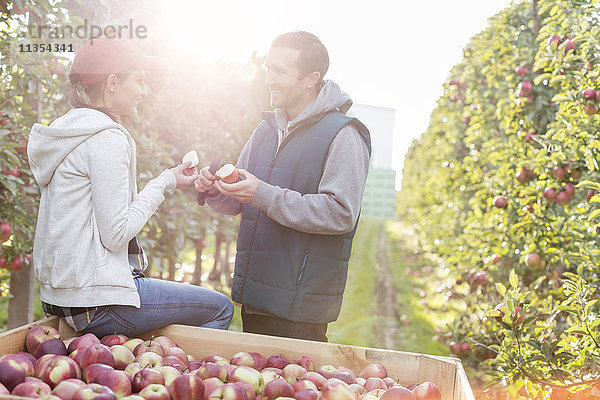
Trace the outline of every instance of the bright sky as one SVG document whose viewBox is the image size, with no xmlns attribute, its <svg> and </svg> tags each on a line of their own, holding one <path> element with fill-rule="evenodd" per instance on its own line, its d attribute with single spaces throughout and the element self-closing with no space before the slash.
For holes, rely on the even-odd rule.
<svg viewBox="0 0 600 400">
<path fill-rule="evenodd" d="M 273 38 L 281 33 L 294 30 L 307 30 L 317 35 L 328 49 L 330 56 L 330 69 L 326 77 L 335 80 L 357 103 L 395 108 L 396 112 L 394 139 L 394 167 L 398 172 L 397 189 L 399 185 L 403 159 L 412 139 L 418 137 L 428 126 L 430 114 L 442 92 L 442 85 L 452 67 L 462 59 L 462 50 L 468 39 L 487 27 L 487 19 L 509 5 L 511 0 L 436 0 L 424 1 L 372 0 L 310 0 L 298 1 L 276 0 L 237 0 L 207 1 L 186 0 L 165 6 L 165 17 L 177 23 L 170 31 L 177 36 L 183 51 L 201 52 L 209 58 L 229 57 L 245 61 L 255 50 L 259 55 L 265 55 Z"/>
</svg>

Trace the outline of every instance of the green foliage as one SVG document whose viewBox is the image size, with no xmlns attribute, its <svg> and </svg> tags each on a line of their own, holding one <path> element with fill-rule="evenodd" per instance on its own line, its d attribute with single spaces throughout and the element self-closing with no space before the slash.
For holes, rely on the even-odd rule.
<svg viewBox="0 0 600 400">
<path fill-rule="evenodd" d="M 553 358 L 549 365 L 535 350 L 535 343 L 541 347 L 541 327 L 559 343 L 567 343 L 582 325 L 565 307 L 584 318 L 597 312 L 595 303 L 588 303 L 598 290 L 597 203 L 587 189 L 598 189 L 598 116 L 591 113 L 598 100 L 585 99 L 584 89 L 599 89 L 597 57 L 600 46 L 599 20 L 596 2 L 541 0 L 534 15 L 530 1 L 514 4 L 491 19 L 488 28 L 472 39 L 465 49 L 463 62 L 454 67 L 426 131 L 407 153 L 398 205 L 400 215 L 417 233 L 421 251 L 438 255 L 443 268 L 449 268 L 458 279 L 453 291 L 464 296 L 465 311 L 448 328 L 454 342 L 469 340 L 486 351 L 461 354 L 467 363 L 476 366 L 485 358 L 492 381 L 508 383 L 513 393 L 525 385 L 530 394 L 564 386 L 573 392 L 584 387 L 574 384 L 600 377 L 594 360 L 595 342 L 580 339 L 583 356 Z M 500 304 L 505 315 L 499 323 L 490 315 Z M 525 319 L 515 325 L 513 316 L 518 305 Z M 543 193 L 550 188 L 560 197 L 549 199 Z M 550 41 L 555 34 L 562 42 Z"/>
</svg>

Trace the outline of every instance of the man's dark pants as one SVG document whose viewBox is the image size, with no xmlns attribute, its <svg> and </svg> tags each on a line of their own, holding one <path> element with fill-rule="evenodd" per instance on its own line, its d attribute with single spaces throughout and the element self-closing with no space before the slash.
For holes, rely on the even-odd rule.
<svg viewBox="0 0 600 400">
<path fill-rule="evenodd" d="M 244 332 L 292 338 L 311 340 L 315 341 L 328 342 L 326 335 L 327 327 L 327 323 L 321 324 L 309 323 L 292 321 L 274 316 L 247 312 L 246 306 L 242 306 L 242 313 L 241 311 Z"/>
</svg>

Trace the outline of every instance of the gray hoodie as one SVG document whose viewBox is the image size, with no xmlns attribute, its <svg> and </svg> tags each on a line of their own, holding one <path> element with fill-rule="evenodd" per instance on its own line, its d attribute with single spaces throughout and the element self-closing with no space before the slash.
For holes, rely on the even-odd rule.
<svg viewBox="0 0 600 400">
<path fill-rule="evenodd" d="M 341 130 L 331 144 L 317 194 L 302 195 L 298 192 L 283 188 L 261 181 L 254 196 L 251 206 L 265 213 L 280 224 L 303 232 L 319 234 L 341 234 L 352 231 L 359 215 L 364 190 L 369 167 L 369 156 L 368 147 L 356 129 L 349 124 Z M 307 118 L 337 109 L 345 114 L 353 103 L 350 97 L 333 81 L 327 80 L 314 101 L 309 103 L 293 121 L 289 121 L 284 109 L 275 109 L 275 118 L 278 129 L 279 145 L 293 127 Z M 240 202 L 223 194 L 206 198 L 207 204 L 217 212 L 228 214 L 239 214 L 242 207 Z M 246 169 L 253 140 L 252 135 L 241 152 L 237 164 L 238 168 Z"/>
<path fill-rule="evenodd" d="M 41 197 L 34 243 L 33 258 L 35 275 L 41 285 L 41 300 L 52 305 L 67 307 L 89 307 L 113 304 L 141 306 L 128 262 L 128 242 L 139 232 L 163 201 L 165 189 L 176 187 L 175 176 L 168 169 L 149 182 L 138 195 L 136 184 L 135 142 L 125 128 L 100 111 L 84 108 L 71 110 L 48 126 L 36 123 L 32 128 L 27 151 L 32 172 L 41 190 Z"/>
</svg>

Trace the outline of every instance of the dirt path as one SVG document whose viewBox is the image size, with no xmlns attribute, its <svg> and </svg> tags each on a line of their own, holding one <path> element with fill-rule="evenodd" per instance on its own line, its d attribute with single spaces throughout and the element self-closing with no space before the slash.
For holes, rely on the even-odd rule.
<svg viewBox="0 0 600 400">
<path fill-rule="evenodd" d="M 396 285 L 387 254 L 386 245 L 387 236 L 385 223 L 381 222 L 380 226 L 377 243 L 375 270 L 376 275 L 373 300 L 374 302 L 373 308 L 376 322 L 373 326 L 375 330 L 374 334 L 381 347 L 389 349 L 396 349 L 399 344 L 396 339 L 396 333 L 400 326 L 398 304 L 396 297 Z"/>
</svg>

